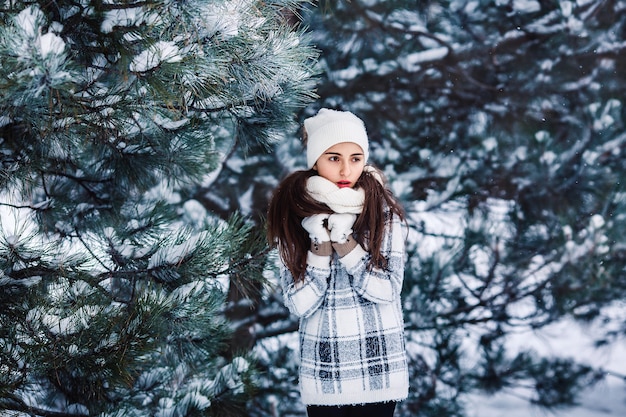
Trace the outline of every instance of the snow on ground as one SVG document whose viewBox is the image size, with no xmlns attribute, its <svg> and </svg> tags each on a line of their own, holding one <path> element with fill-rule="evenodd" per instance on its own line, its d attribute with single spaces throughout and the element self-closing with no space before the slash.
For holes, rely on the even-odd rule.
<svg viewBox="0 0 626 417">
<path fill-rule="evenodd" d="M 621 417 L 626 416 L 626 393 L 623 382 L 608 380 L 586 393 L 580 400 L 581 405 L 577 407 L 554 412 L 544 410 L 528 404 L 525 400 L 506 394 L 499 394 L 489 397 L 473 396 L 468 402 L 467 417 L 474 417 L 601 417 Z"/>
<path fill-rule="evenodd" d="M 529 404 L 526 400 L 511 393 L 500 393 L 490 396 L 473 395 L 469 397 L 467 412 L 468 417 L 531 417 L 535 416 L 566 417 L 626 417 L 626 380 L 623 379 L 626 374 L 626 362 L 623 358 L 626 354 L 626 341 L 622 340 L 604 348 L 594 348 L 593 343 L 594 335 L 601 330 L 598 326 L 584 326 L 568 321 L 562 321 L 532 334 L 528 333 L 508 336 L 511 344 L 526 348 L 531 347 L 545 355 L 555 355 L 574 358 L 586 363 L 600 367 L 609 373 L 604 380 L 584 393 L 579 400 L 580 406 L 558 411 L 547 411 Z M 623 317 L 626 310 L 626 304 L 612 308 L 609 312 L 614 318 Z M 619 324 L 621 320 L 612 320 Z"/>
</svg>

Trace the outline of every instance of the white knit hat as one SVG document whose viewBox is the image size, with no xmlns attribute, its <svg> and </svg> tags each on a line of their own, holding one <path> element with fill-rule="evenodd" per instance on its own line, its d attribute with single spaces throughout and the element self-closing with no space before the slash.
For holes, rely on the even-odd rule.
<svg viewBox="0 0 626 417">
<path fill-rule="evenodd" d="M 307 142 L 307 165 L 309 169 L 313 167 L 320 156 L 328 149 L 336 144 L 344 142 L 351 142 L 357 144 L 362 148 L 364 155 L 364 162 L 367 162 L 369 154 L 369 147 L 367 134 L 364 122 L 352 113 L 347 111 L 339 111 L 325 108 L 321 108 L 316 115 L 304 120 L 304 128 L 308 137 Z"/>
</svg>

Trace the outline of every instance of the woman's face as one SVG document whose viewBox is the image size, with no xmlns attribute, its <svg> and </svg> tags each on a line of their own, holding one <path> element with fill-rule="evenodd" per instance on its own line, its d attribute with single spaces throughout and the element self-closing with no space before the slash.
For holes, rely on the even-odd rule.
<svg viewBox="0 0 626 417">
<path fill-rule="evenodd" d="M 334 183 L 341 188 L 354 187 L 362 172 L 365 164 L 363 150 L 359 145 L 351 142 L 343 142 L 334 145 L 326 150 L 318 159 L 313 167 L 317 171 L 319 175 Z"/>
</svg>

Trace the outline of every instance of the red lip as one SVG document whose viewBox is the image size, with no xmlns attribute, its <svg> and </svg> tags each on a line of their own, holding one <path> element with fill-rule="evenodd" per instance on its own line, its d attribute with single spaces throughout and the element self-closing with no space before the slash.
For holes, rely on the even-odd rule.
<svg viewBox="0 0 626 417">
<path fill-rule="evenodd" d="M 350 187 L 351 183 L 352 182 L 346 181 L 340 181 L 336 183 L 339 188 L 345 188 Z"/>
</svg>

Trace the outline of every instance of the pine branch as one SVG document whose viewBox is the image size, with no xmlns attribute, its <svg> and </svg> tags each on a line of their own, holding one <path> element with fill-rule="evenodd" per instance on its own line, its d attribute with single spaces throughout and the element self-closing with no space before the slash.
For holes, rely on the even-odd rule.
<svg viewBox="0 0 626 417">
<path fill-rule="evenodd" d="M 32 417 L 84 417 L 84 414 L 71 413 L 48 410 L 33 406 L 29 406 L 19 397 L 13 394 L 5 393 L 1 399 L 0 397 L 0 410 L 19 412 L 27 414 Z"/>
</svg>

